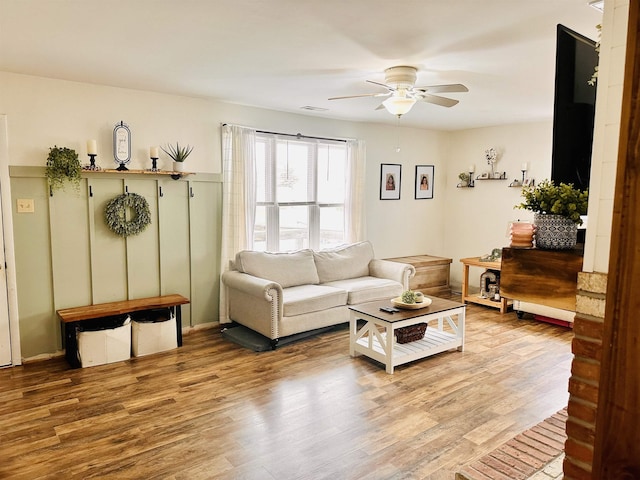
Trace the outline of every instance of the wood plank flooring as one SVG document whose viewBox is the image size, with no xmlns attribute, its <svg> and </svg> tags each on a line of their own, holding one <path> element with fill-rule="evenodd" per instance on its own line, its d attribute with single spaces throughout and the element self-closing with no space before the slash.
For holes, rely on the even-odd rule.
<svg viewBox="0 0 640 480">
<path fill-rule="evenodd" d="M 104 366 L 70 370 L 62 358 L 0 370 L 0 478 L 16 480 L 65 479 L 303 479 L 452 479 L 461 466 L 483 455 L 566 406 L 572 332 L 564 327 L 517 319 L 515 313 L 500 315 L 498 311 L 470 304 L 467 309 L 466 351 L 452 351 L 395 368 L 395 375 L 386 374 L 384 367 L 364 357 L 350 358 L 347 328 L 329 332 L 269 352 L 255 353 L 223 339 L 216 328 L 185 335 L 182 349 Z"/>
</svg>

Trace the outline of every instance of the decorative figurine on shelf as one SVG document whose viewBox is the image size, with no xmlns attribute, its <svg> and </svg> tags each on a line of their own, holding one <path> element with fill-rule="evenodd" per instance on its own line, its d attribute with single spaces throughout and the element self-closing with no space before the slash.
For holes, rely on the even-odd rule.
<svg viewBox="0 0 640 480">
<path fill-rule="evenodd" d="M 122 121 L 115 125 L 113 132 L 113 143 L 114 161 L 120 166 L 115 170 L 122 171 L 126 171 L 129 169 L 125 166 L 131 161 L 131 132 L 127 124 Z"/>
<path fill-rule="evenodd" d="M 492 147 L 486 150 L 485 151 L 485 157 L 487 161 L 491 168 L 491 178 L 496 178 L 494 168 L 497 161 L 498 153 L 496 149 L 497 148 Z"/>
</svg>

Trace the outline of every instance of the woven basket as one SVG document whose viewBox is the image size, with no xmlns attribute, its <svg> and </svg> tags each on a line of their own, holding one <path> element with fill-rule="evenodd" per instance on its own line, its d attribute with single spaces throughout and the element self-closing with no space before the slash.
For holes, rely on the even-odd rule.
<svg viewBox="0 0 640 480">
<path fill-rule="evenodd" d="M 418 324 L 399 328 L 395 330 L 396 342 L 402 344 L 407 343 L 423 339 L 427 328 L 427 323 L 420 323 Z"/>
</svg>

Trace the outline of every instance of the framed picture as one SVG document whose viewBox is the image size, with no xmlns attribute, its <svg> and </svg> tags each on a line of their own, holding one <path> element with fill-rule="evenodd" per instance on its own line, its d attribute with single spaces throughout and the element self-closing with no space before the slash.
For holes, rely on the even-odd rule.
<svg viewBox="0 0 640 480">
<path fill-rule="evenodd" d="M 401 175 L 401 164 L 381 164 L 380 191 L 380 200 L 400 200 Z"/>
<path fill-rule="evenodd" d="M 434 165 L 416 165 L 415 170 L 415 199 L 433 199 L 434 175 Z"/>
</svg>

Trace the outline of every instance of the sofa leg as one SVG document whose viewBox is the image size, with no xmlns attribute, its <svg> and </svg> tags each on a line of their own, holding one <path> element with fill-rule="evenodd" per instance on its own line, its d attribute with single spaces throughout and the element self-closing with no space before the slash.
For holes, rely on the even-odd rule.
<svg viewBox="0 0 640 480">
<path fill-rule="evenodd" d="M 278 344 L 279 340 L 280 339 L 272 339 L 271 342 L 271 349 L 274 350 L 275 350 Z"/>
</svg>

